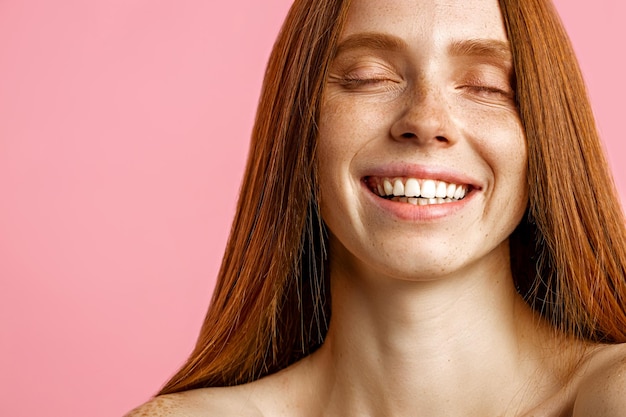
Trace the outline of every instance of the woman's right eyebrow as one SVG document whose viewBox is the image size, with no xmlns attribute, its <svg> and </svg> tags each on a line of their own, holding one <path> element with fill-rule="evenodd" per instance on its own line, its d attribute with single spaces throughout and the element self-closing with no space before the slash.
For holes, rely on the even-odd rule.
<svg viewBox="0 0 626 417">
<path fill-rule="evenodd" d="M 360 33 L 349 35 L 338 44 L 335 55 L 338 55 L 347 51 L 357 49 L 367 49 L 391 51 L 400 51 L 408 48 L 407 42 L 395 36 L 382 33 L 372 32 L 363 32 L 365 33 Z"/>
</svg>

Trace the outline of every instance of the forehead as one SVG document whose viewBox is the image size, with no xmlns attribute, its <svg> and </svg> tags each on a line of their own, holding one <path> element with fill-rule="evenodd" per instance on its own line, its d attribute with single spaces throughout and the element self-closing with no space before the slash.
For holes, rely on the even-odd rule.
<svg viewBox="0 0 626 417">
<path fill-rule="evenodd" d="M 451 40 L 474 39 L 484 38 L 501 40 L 505 41 L 507 38 L 498 2 L 497 0 L 352 0 L 348 14 L 342 37 L 363 32 L 382 32 L 402 38 L 410 44 L 414 41 L 426 41 L 435 46 L 439 44 L 447 44 Z"/>
</svg>

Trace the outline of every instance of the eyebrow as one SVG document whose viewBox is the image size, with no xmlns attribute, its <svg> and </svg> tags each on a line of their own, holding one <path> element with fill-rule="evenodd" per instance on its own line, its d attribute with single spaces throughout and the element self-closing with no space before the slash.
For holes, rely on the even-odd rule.
<svg viewBox="0 0 626 417">
<path fill-rule="evenodd" d="M 484 57 L 508 63 L 512 61 L 512 55 L 509 43 L 504 41 L 493 39 L 466 39 L 452 42 L 448 48 L 448 53 L 452 56 Z M 362 48 L 367 49 L 394 51 L 399 51 L 408 49 L 408 44 L 402 39 L 395 36 L 381 33 L 371 32 L 364 32 L 351 35 L 347 37 L 338 44 L 335 52 L 335 56 L 349 50 Z"/>
<path fill-rule="evenodd" d="M 364 48 L 378 50 L 397 51 L 407 49 L 408 47 L 407 43 L 403 40 L 394 36 L 380 33 L 370 32 L 366 32 L 364 33 L 358 33 L 347 37 L 338 44 L 335 54 L 335 56 L 349 50 Z"/>
<path fill-rule="evenodd" d="M 448 53 L 452 56 L 483 57 L 492 59 L 507 63 L 512 62 L 512 55 L 509 43 L 504 41 L 493 39 L 470 39 L 466 40 L 461 40 L 451 43 L 448 49 Z"/>
</svg>

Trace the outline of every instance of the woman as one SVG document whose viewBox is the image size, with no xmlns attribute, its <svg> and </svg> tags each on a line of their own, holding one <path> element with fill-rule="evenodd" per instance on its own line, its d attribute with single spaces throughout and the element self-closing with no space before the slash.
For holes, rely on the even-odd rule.
<svg viewBox="0 0 626 417">
<path fill-rule="evenodd" d="M 295 1 L 270 58 L 239 204 L 215 293 L 194 353 L 154 400 L 129 414 L 184 416 L 456 416 L 621 416 L 626 408 L 626 245 L 624 222 L 602 152 L 578 67 L 564 32 L 548 0 L 351 0 Z"/>
</svg>

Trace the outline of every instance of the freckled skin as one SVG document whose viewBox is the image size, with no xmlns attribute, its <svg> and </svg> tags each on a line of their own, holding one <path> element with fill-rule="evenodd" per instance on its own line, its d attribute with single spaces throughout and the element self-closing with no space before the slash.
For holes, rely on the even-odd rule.
<svg viewBox="0 0 626 417">
<path fill-rule="evenodd" d="M 489 260 L 488 253 L 496 257 L 506 256 L 507 246 L 503 243 L 519 221 L 526 205 L 526 150 L 524 136 L 514 103 L 510 98 L 462 88 L 468 81 L 468 70 L 484 72 L 510 90 L 509 75 L 494 65 L 485 65 L 481 58 L 446 56 L 447 43 L 441 40 L 462 39 L 469 31 L 472 37 L 484 37 L 507 41 L 502 25 L 494 25 L 486 32 L 481 23 L 449 33 L 449 25 L 418 25 L 412 22 L 414 9 L 399 10 L 406 5 L 395 2 L 396 7 L 357 2 L 352 9 L 353 17 L 348 20 L 344 38 L 384 26 L 386 33 L 403 39 L 408 44 L 407 50 L 395 51 L 362 49 L 339 55 L 330 69 L 333 78 L 358 77 L 377 79 L 382 81 L 348 89 L 340 82 L 328 82 L 321 114 L 319 140 L 319 155 L 322 216 L 328 225 L 335 243 L 345 246 L 354 267 L 404 279 L 431 279 L 443 272 L 451 273 L 465 263 Z M 368 166 L 399 162 L 438 167 L 453 167 L 475 177 L 482 187 L 477 204 L 447 221 L 414 223 L 402 222 L 373 208 L 364 200 L 360 184 L 361 176 L 368 173 Z M 449 4 L 419 10 L 429 22 L 446 21 L 453 10 Z M 393 12 L 397 24 L 385 26 L 386 20 L 375 18 Z M 499 19 L 497 8 L 492 18 Z"/>
<path fill-rule="evenodd" d="M 143 405 L 129 412 L 125 417 L 223 417 L 232 416 L 259 417 L 263 415 L 255 405 L 250 402 L 250 387 L 231 387 L 229 388 L 199 389 L 157 397 Z"/>
<path fill-rule="evenodd" d="M 135 409 L 128 413 L 125 417 L 165 417 L 175 415 L 176 411 L 176 406 L 177 402 L 173 400 L 169 399 L 161 398 L 155 398 L 155 399 L 147 403 L 142 406 Z"/>
</svg>

